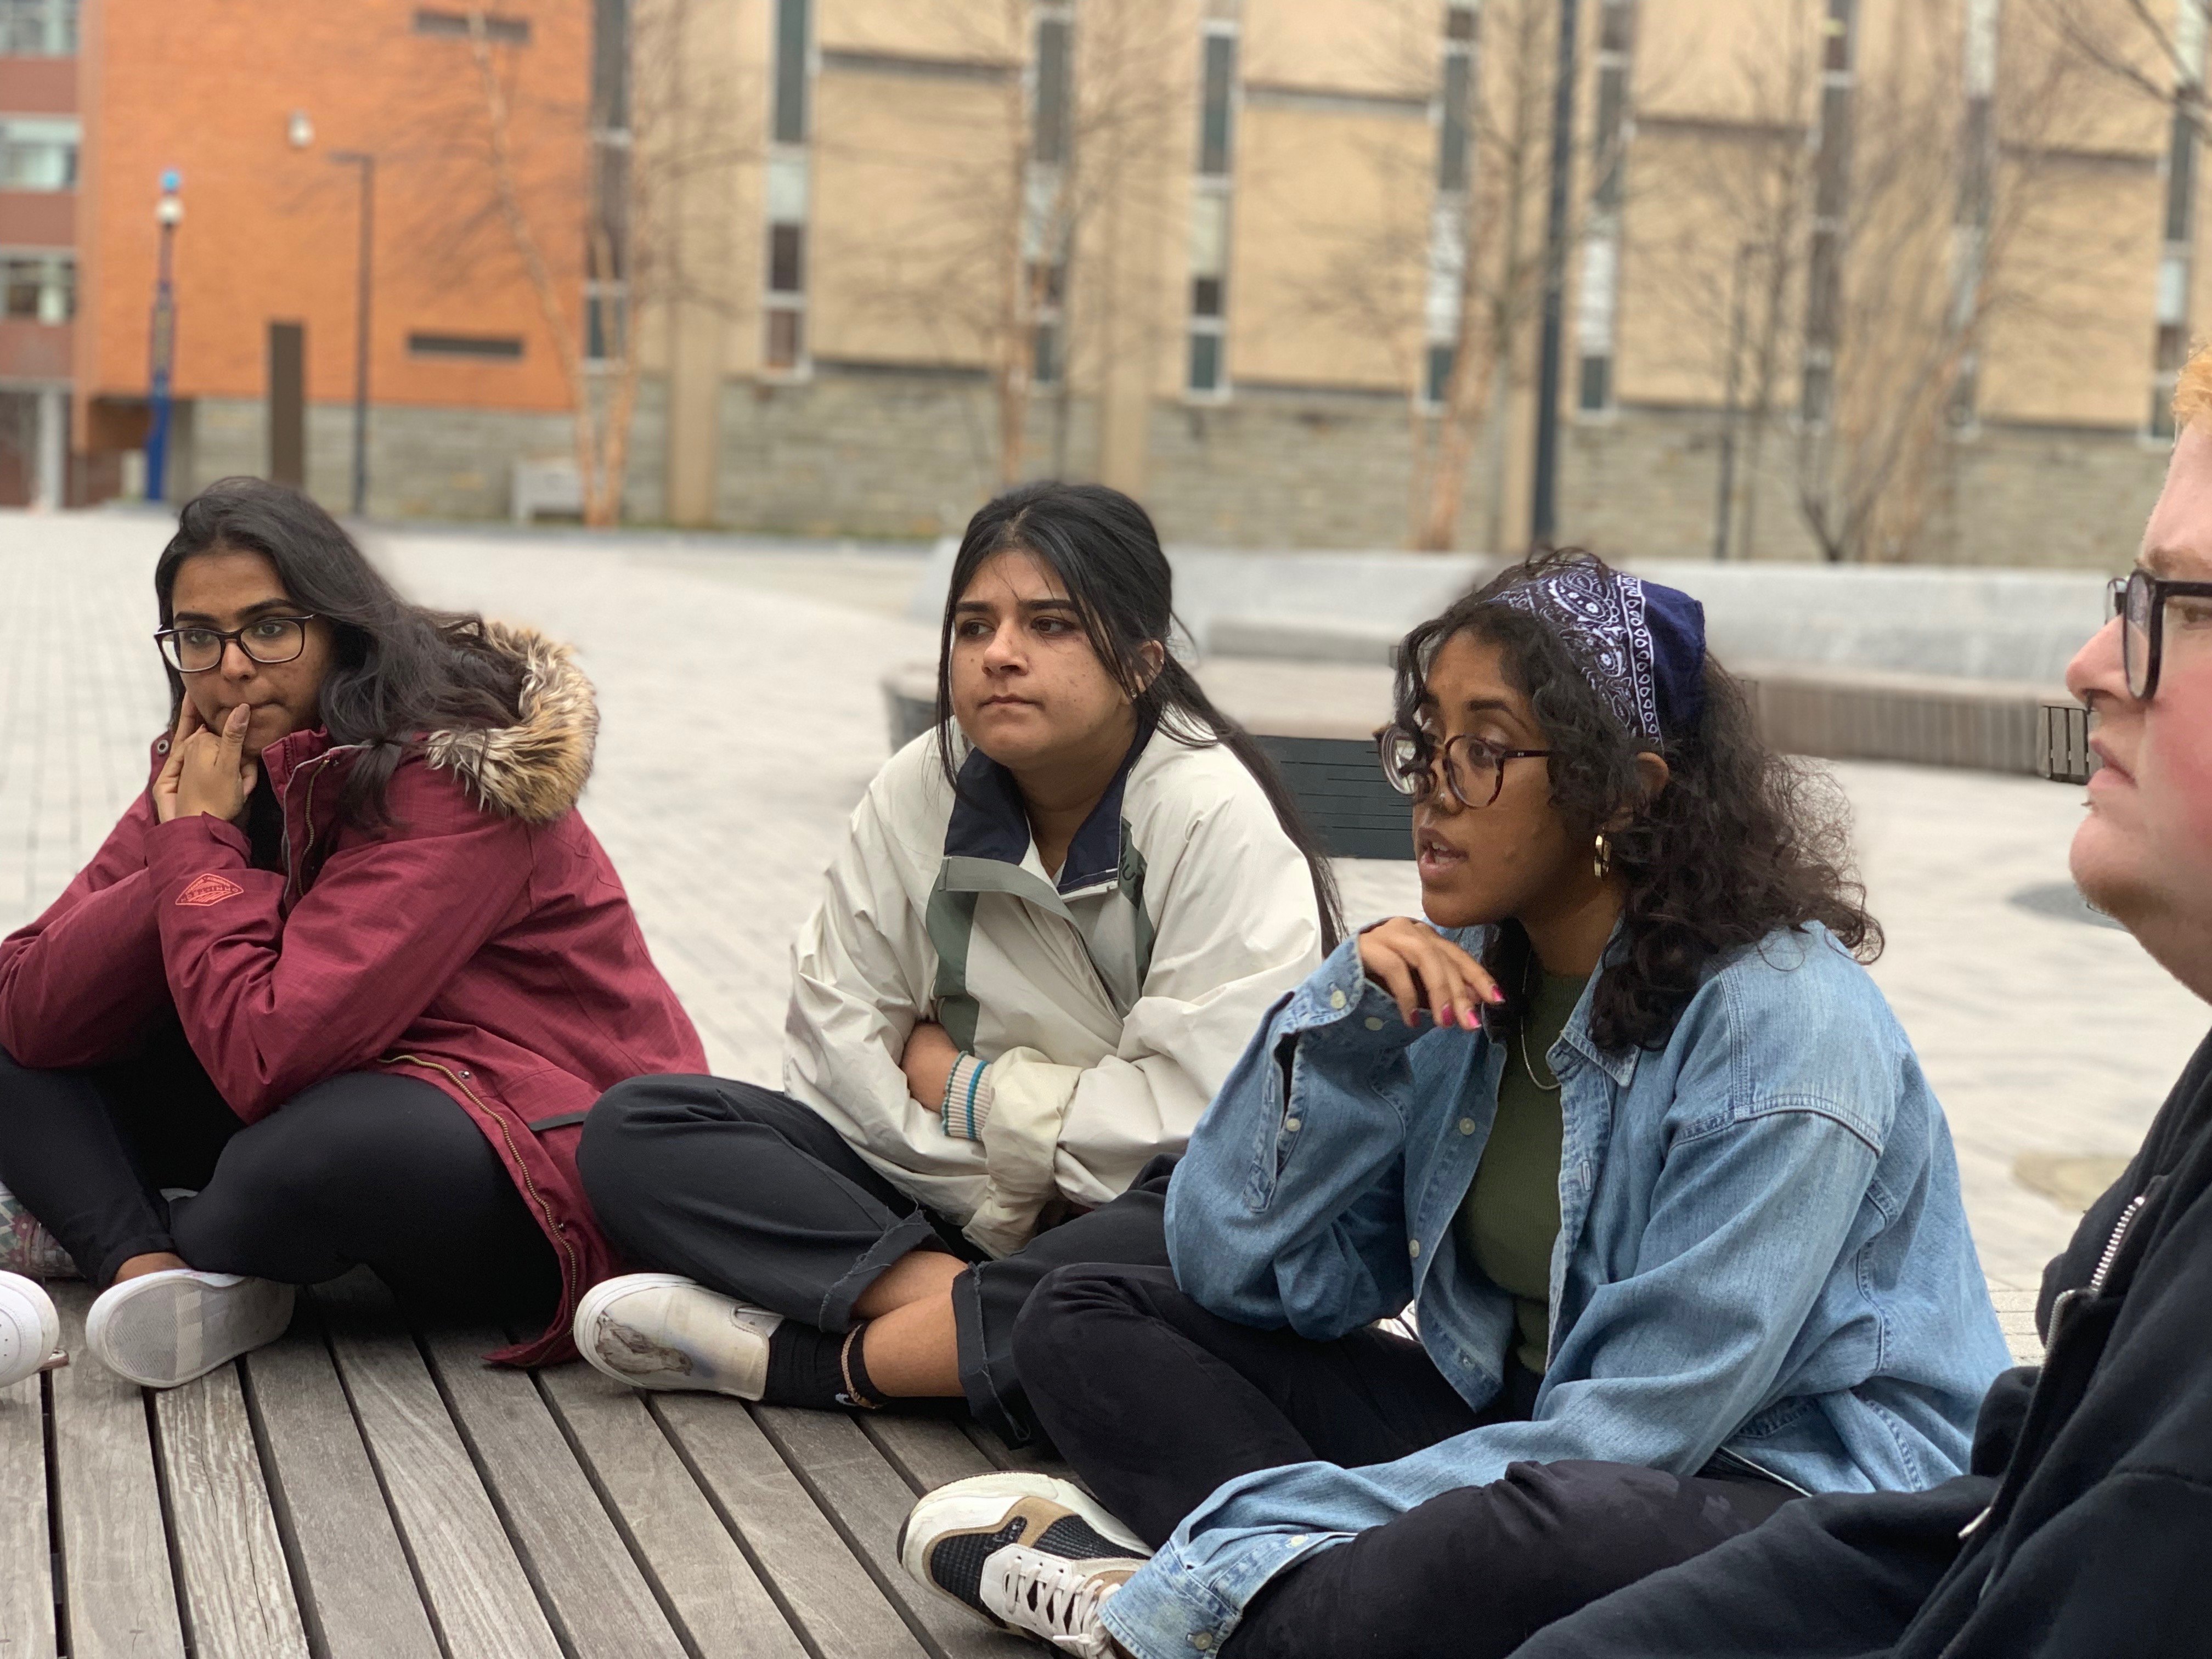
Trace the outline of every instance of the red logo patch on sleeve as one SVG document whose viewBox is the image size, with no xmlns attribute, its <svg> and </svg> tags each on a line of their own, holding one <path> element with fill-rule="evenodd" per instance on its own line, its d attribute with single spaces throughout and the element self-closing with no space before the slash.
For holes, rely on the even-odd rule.
<svg viewBox="0 0 2212 1659">
<path fill-rule="evenodd" d="M 210 906 L 241 894 L 245 890 L 239 884 L 218 874 L 210 872 L 198 875 L 185 887 L 174 902 L 179 906 L 198 907 Z"/>
</svg>

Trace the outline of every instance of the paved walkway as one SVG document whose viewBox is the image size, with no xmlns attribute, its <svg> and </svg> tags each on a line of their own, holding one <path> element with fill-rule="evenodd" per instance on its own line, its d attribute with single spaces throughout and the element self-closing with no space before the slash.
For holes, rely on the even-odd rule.
<svg viewBox="0 0 2212 1659">
<path fill-rule="evenodd" d="M 693 540 L 413 532 L 379 534 L 371 544 L 414 596 L 537 624 L 577 644 L 600 692 L 604 721 L 599 766 L 585 810 L 623 872 L 659 961 L 695 1016 L 717 1068 L 768 1081 L 776 1078 L 789 943 L 845 817 L 885 753 L 880 671 L 934 651 L 933 631 L 903 617 L 921 560 L 908 553 L 713 547 Z M 2020 1159 L 2126 1154 L 2208 1022 L 2206 1012 L 2116 929 L 2012 902 L 2024 891 L 2064 908 L 2065 845 L 2079 814 L 2078 792 L 2026 779 L 1840 763 L 1832 768 L 1855 807 L 1863 869 L 1890 946 L 1875 969 L 1950 1113 L 1977 1237 L 1994 1281 L 2027 1285 L 2072 1229 L 2069 1211 L 2014 1179 Z M 137 787 L 166 703 L 152 647 L 149 573 L 166 526 L 152 515 L 0 516 L 0 929 L 31 916 L 68 881 Z M 1218 664 L 1217 693 L 1240 714 L 1261 697 L 1343 704 L 1355 720 L 1383 714 L 1380 675 Z M 1362 918 L 1419 905 L 1409 865 L 1346 865 L 1346 895 Z"/>
</svg>

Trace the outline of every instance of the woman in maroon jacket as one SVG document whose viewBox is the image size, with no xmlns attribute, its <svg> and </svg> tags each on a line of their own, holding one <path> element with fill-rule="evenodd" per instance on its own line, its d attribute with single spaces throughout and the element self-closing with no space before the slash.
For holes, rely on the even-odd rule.
<svg viewBox="0 0 2212 1659">
<path fill-rule="evenodd" d="M 543 1335 L 494 1357 L 521 1364 L 565 1356 L 575 1298 L 610 1266 L 573 1164 L 579 1124 L 599 1094 L 629 1075 L 706 1069 L 696 1034 L 649 955 L 611 863 L 573 807 L 589 773 L 597 719 L 589 686 L 562 647 L 531 634 L 403 602 L 319 507 L 285 489 L 243 477 L 219 483 L 186 505 L 155 574 L 175 726 L 155 748 L 154 778 L 88 866 L 40 919 L 0 943 L 0 1267 L 32 1267 L 57 1244 L 104 1291 L 88 1321 L 87 1344 L 115 1370 L 151 1387 L 180 1383 L 281 1333 L 293 1291 L 366 1262 L 405 1297 L 549 1321 Z"/>
</svg>

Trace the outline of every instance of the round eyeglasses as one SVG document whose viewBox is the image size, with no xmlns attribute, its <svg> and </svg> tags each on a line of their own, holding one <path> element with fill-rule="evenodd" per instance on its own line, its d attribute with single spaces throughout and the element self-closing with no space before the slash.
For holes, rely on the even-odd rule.
<svg viewBox="0 0 2212 1659">
<path fill-rule="evenodd" d="M 1502 790 L 1504 763 L 1515 758 L 1549 758 L 1556 750 L 1508 748 L 1469 733 L 1455 736 L 1439 744 L 1426 734 L 1393 724 L 1377 733 L 1378 753 L 1385 779 L 1399 792 L 1423 802 L 1435 792 L 1439 756 L 1446 787 L 1462 807 L 1479 810 L 1494 803 Z"/>
<path fill-rule="evenodd" d="M 2155 693 L 2162 663 L 2166 615 L 2170 604 L 2176 600 L 2199 601 L 2190 621 L 2212 620 L 2212 606 L 2201 602 L 2212 601 L 2212 582 L 2168 580 L 2139 568 L 2127 577 L 2112 580 L 2109 586 L 2113 615 L 2122 621 L 2123 661 L 2129 693 L 2136 702 L 2148 701 Z"/>
<path fill-rule="evenodd" d="M 306 623 L 314 613 L 259 617 L 240 629 L 225 631 L 197 624 L 159 629 L 154 635 L 167 661 L 181 674 L 204 672 L 220 665 L 227 645 L 234 642 L 249 659 L 262 665 L 277 665 L 297 659 L 305 649 Z"/>
</svg>

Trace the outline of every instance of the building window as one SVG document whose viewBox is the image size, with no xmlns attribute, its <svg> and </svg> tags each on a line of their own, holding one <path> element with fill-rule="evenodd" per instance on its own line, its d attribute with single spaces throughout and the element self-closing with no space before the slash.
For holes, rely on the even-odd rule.
<svg viewBox="0 0 2212 1659">
<path fill-rule="evenodd" d="M 1069 160 L 1072 137 L 1071 77 L 1073 30 L 1071 20 L 1064 15 L 1041 15 L 1036 26 L 1031 161 L 1040 164 L 1060 165 Z"/>
<path fill-rule="evenodd" d="M 520 337 L 464 335 L 420 331 L 409 333 L 406 343 L 410 355 L 421 356 L 464 358 L 495 361 L 516 361 L 524 356 L 524 342 Z"/>
<path fill-rule="evenodd" d="M 775 75 L 772 138 L 778 144 L 801 144 L 807 141 L 808 92 L 809 0 L 777 0 L 775 13 Z"/>
<path fill-rule="evenodd" d="M 1620 264 L 1621 184 L 1625 153 L 1632 131 L 1629 107 L 1630 52 L 1634 34 L 1634 0 L 1604 0 L 1600 18 L 1596 109 L 1592 137 L 1596 180 L 1583 244 L 1577 308 L 1577 337 L 1580 363 L 1576 407 L 1584 413 L 1600 413 L 1613 407 L 1613 366 Z"/>
<path fill-rule="evenodd" d="M 812 44 L 810 0 L 776 0 L 770 12 L 775 33 L 770 52 L 773 76 L 769 155 L 766 165 L 766 234 L 764 248 L 763 367 L 778 376 L 799 376 L 806 368 L 807 333 L 805 321 L 811 170 L 808 141 Z"/>
<path fill-rule="evenodd" d="M 1198 172 L 1204 177 L 1226 177 L 1231 172 L 1234 89 L 1237 40 L 1234 31 L 1217 27 L 1209 29 L 1204 38 L 1201 76 L 1201 100 Z"/>
<path fill-rule="evenodd" d="M 76 118 L 0 116 L 0 189 L 40 191 L 72 191 L 76 187 L 81 125 Z"/>
<path fill-rule="evenodd" d="M 631 68 L 630 0 L 592 0 L 590 140 L 592 159 L 585 264 L 585 356 L 589 362 L 605 363 L 623 358 L 628 346 L 629 318 L 630 211 L 634 151 L 629 125 Z"/>
<path fill-rule="evenodd" d="M 1226 278 L 1231 205 L 1235 109 L 1239 37 L 1237 0 L 1210 0 L 1201 36 L 1199 125 L 1190 237 L 1190 287 L 1186 389 L 1193 397 L 1226 397 L 1229 385 L 1225 356 Z"/>
<path fill-rule="evenodd" d="M 1856 0 L 1826 0 L 1823 82 L 1815 143 L 1814 218 L 1808 251 L 1800 416 L 1808 428 L 1823 426 L 1832 416 L 1834 393 L 1834 355 L 1839 325 L 1844 229 L 1850 176 Z"/>
<path fill-rule="evenodd" d="M 1424 314 L 1426 343 L 1419 398 L 1425 408 L 1442 409 L 1449 394 L 1461 327 L 1469 218 L 1468 196 L 1473 182 L 1476 50 L 1479 39 L 1478 15 L 1472 0 L 1453 0 L 1444 10 L 1440 82 L 1435 118 L 1438 134 L 1435 198 L 1430 227 Z"/>
<path fill-rule="evenodd" d="M 75 259 L 70 254 L 12 254 L 0 257 L 0 313 L 10 319 L 52 325 L 69 322 L 75 314 Z"/>
<path fill-rule="evenodd" d="M 0 0 L 0 55 L 70 57 L 77 53 L 79 0 Z"/>
<path fill-rule="evenodd" d="M 469 37 L 471 33 L 471 21 L 469 14 L 422 9 L 413 13 L 413 32 L 422 34 L 452 37 Z M 489 40 L 503 45 L 526 46 L 532 41 L 532 26 L 528 19 L 485 14 L 483 17 L 484 34 Z"/>
</svg>

